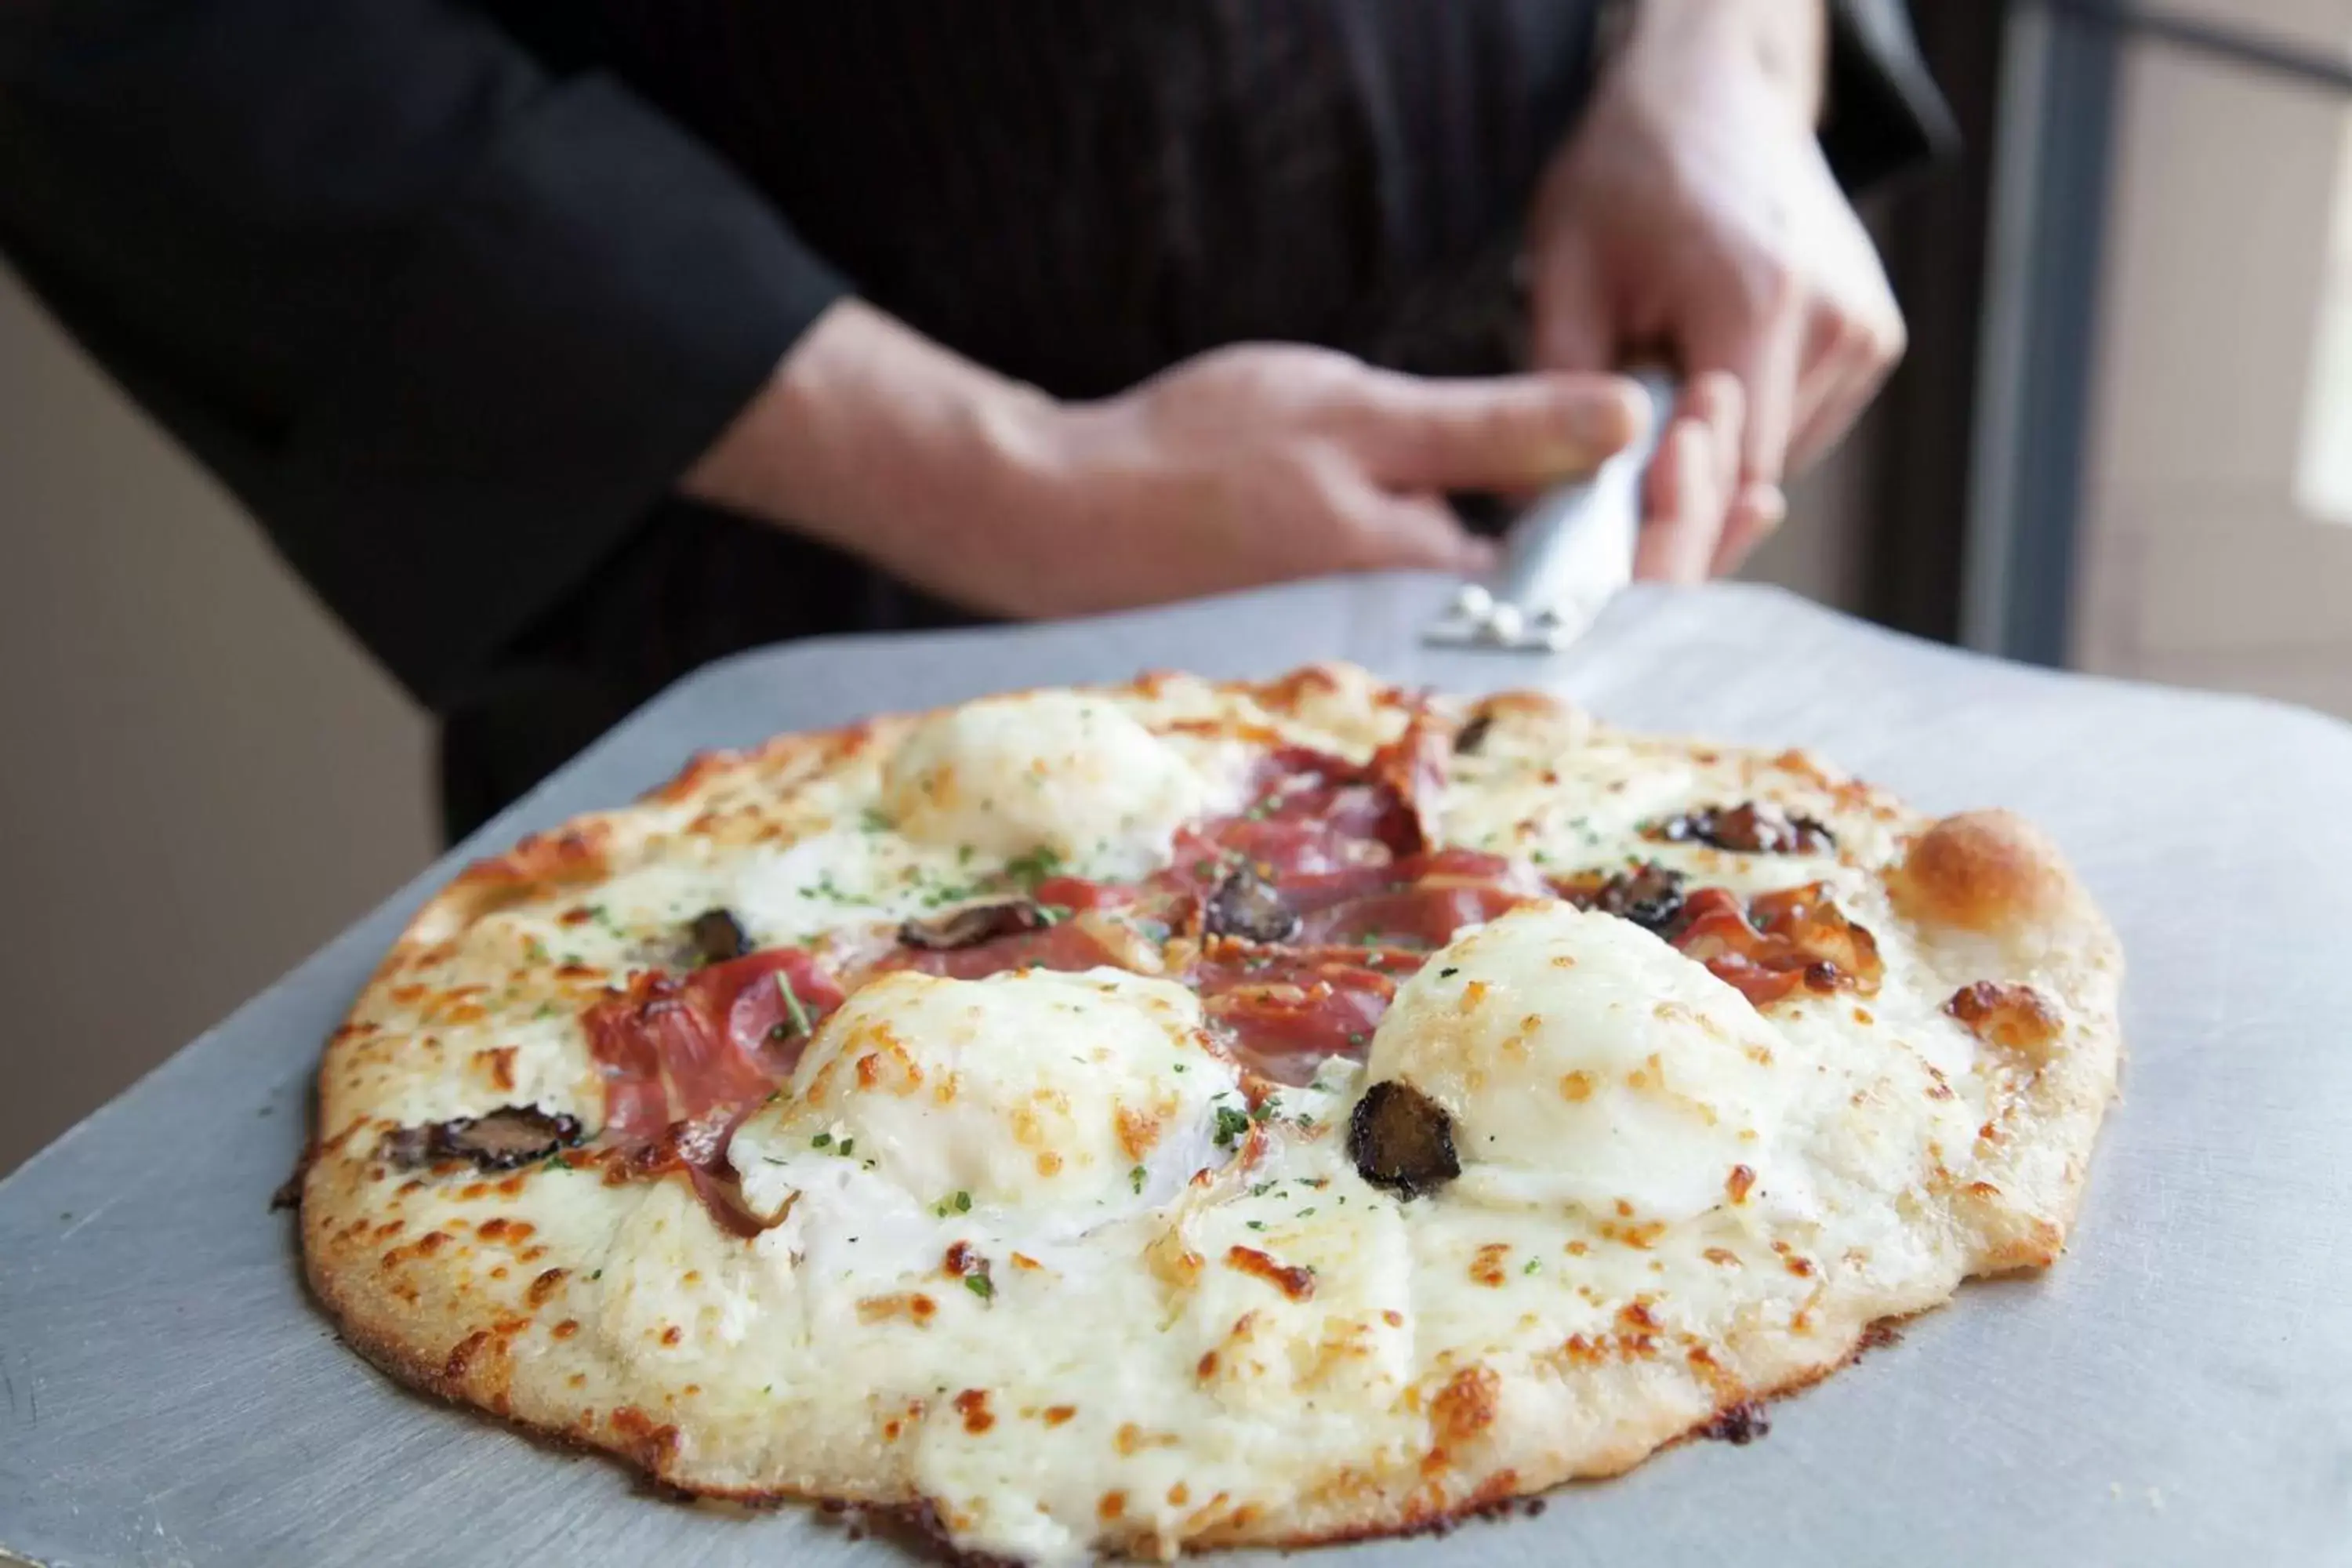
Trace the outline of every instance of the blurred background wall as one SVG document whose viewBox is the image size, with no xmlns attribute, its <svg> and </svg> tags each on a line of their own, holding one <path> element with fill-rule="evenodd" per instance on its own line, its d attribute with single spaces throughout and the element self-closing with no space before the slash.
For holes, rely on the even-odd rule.
<svg viewBox="0 0 2352 1568">
<path fill-rule="evenodd" d="M 1794 492 L 1791 522 L 1749 573 L 1917 634 L 2108 673 L 2272 695 L 2352 715 L 2352 0 L 2175 0 L 2161 8 L 2100 0 L 1914 0 L 1922 38 L 1969 138 L 1967 158 L 1872 215 L 1913 326 L 1913 355 L 1858 435 Z M 228 1011 L 420 868 L 433 855 L 426 724 L 310 601 L 222 493 L 151 428 L 0 273 L 0 891 L 5 891 L 0 1173 Z"/>
</svg>

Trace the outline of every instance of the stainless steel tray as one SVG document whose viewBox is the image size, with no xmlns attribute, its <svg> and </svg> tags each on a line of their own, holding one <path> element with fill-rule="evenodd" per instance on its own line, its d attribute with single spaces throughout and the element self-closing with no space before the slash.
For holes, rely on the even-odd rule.
<svg viewBox="0 0 2352 1568">
<path fill-rule="evenodd" d="M 1181 666 L 1237 676 L 1342 655 L 1401 679 L 1458 689 L 1544 684 L 1627 724 L 1811 745 L 1935 809 L 2011 804 L 2053 830 L 2122 928 L 2129 954 L 2126 1096 L 2108 1121 L 2075 1250 L 2045 1278 L 1977 1285 L 1860 1364 L 1780 1407 L 1760 1444 L 1685 1446 L 1615 1481 L 1568 1489 L 1543 1516 L 1318 1555 L 1345 1563 L 2352 1563 L 2352 729 L 2295 710 L 2031 672 L 1892 637 L 1766 590 L 1632 591 L 1561 657 L 1425 650 L 1416 637 L 1451 584 L 1411 576 L 1326 583 L 1077 625 L 806 646 L 732 660 L 665 694 L 459 852 L 462 856 L 658 782 L 692 749 L 1013 686 Z M 0 1185 L 0 1546 L 45 1565 L 884 1563 L 895 1554 L 801 1510 L 747 1517 L 653 1500 L 606 1462 L 562 1453 L 397 1389 L 338 1344 L 299 1288 L 289 1221 L 265 1209 L 299 1146 L 317 1048 L 412 907 L 453 870 L 454 856 Z M 12 1040 L 15 1072 L 71 1040 Z"/>
</svg>

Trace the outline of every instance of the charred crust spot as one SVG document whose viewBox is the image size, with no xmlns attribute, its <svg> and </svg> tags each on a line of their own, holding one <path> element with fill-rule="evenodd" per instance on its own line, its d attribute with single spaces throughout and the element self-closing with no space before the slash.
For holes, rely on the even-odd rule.
<svg viewBox="0 0 2352 1568">
<path fill-rule="evenodd" d="M 1369 1087 L 1349 1116 L 1349 1153 L 1364 1180 L 1408 1199 L 1437 1190 L 1461 1174 L 1451 1118 L 1445 1109 L 1410 1084 L 1399 1080 L 1386 1080 Z"/>
<path fill-rule="evenodd" d="M 1645 826 L 1643 836 L 1659 842 L 1696 842 L 1737 853 L 1774 854 L 1824 853 L 1835 849 L 1835 837 L 1826 826 L 1811 816 L 1790 813 L 1775 803 L 1752 801 L 1732 807 L 1708 805 Z"/>
<path fill-rule="evenodd" d="M 1228 936 L 1263 942 L 1286 942 L 1297 935 L 1302 921 L 1275 885 L 1245 864 L 1229 873 L 1206 900 L 1203 913 L 1205 934 L 1212 936 Z"/>
<path fill-rule="evenodd" d="M 705 964 L 718 963 L 743 956 L 751 950 L 749 935 L 735 914 L 726 908 L 719 907 L 702 911 L 688 923 L 688 936 L 697 958 Z"/>
<path fill-rule="evenodd" d="M 1734 1405 L 1717 1412 L 1710 1421 L 1695 1429 L 1694 1436 L 1703 1439 L 1725 1441 L 1735 1446 L 1745 1446 L 1768 1434 L 1770 1428 L 1763 1405 L 1748 1401 Z"/>
<path fill-rule="evenodd" d="M 459 1341 L 447 1354 L 442 1370 L 444 1378 L 450 1384 L 463 1384 L 475 1358 L 491 1342 L 492 1336 L 488 1331 L 476 1331 Z"/>
<path fill-rule="evenodd" d="M 526 1301 L 534 1310 L 541 1308 L 562 1285 L 569 1271 L 562 1268 L 549 1268 L 535 1278 L 526 1291 Z"/>
<path fill-rule="evenodd" d="M 1493 1424 L 1499 1407 L 1500 1378 L 1492 1368 L 1480 1364 L 1458 1369 L 1430 1403 L 1430 1418 L 1433 1430 L 1441 1446 L 1450 1447 L 1471 1441 Z"/>
<path fill-rule="evenodd" d="M 961 1391 L 953 1398 L 952 1405 L 961 1417 L 965 1430 L 973 1435 L 982 1434 L 994 1426 L 995 1417 L 989 1406 L 989 1395 L 986 1390 L 973 1388 Z"/>
<path fill-rule="evenodd" d="M 568 1114 L 545 1112 L 534 1107 L 507 1106 L 478 1118 L 457 1118 L 436 1124 L 397 1128 L 384 1134 L 378 1144 L 378 1155 L 397 1168 L 411 1169 L 443 1159 L 467 1161 L 483 1171 L 510 1170 L 547 1157 L 581 1142 L 583 1135 L 579 1119 Z"/>
<path fill-rule="evenodd" d="M 900 926 L 898 939 L 902 944 L 927 951 L 950 951 L 1045 928 L 1055 922 L 1043 907 L 1033 900 L 1019 899 L 968 907 L 928 920 L 908 920 Z"/>
</svg>

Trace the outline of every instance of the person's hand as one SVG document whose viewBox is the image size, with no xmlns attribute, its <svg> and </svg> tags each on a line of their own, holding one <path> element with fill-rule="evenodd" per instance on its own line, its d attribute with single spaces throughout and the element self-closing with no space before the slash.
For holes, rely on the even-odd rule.
<svg viewBox="0 0 2352 1568">
<path fill-rule="evenodd" d="M 1635 387 L 1613 374 L 1533 374 L 1486 379 L 1429 380 L 1381 371 L 1341 353 L 1288 344 L 1243 345 L 1205 353 L 1101 403 L 1063 405 L 998 380 L 860 303 L 836 305 L 786 360 L 774 384 L 689 475 L 689 491 L 802 530 L 856 553 L 924 590 L 980 612 L 1036 618 L 1114 609 L 1329 573 L 1407 568 L 1473 573 L 1490 563 L 1492 546 L 1465 532 L 1441 498 L 1445 492 L 1533 489 L 1591 468 L 1639 435 L 1647 412 Z"/>
<path fill-rule="evenodd" d="M 1638 571 L 1684 582 L 1732 568 L 1786 513 L 1780 481 L 1837 440 L 1868 401 L 1904 349 L 1904 321 L 1868 237 L 1831 174 L 1814 136 L 1822 21 L 1818 4 L 1727 6 L 1715 0 L 1644 0 L 1632 37 L 1602 82 L 1583 121 L 1545 173 L 1529 220 L 1527 259 L 1533 364 L 1551 370 L 1603 370 L 1635 353 L 1666 352 L 1687 375 L 1685 399 L 1660 445 Z"/>
</svg>

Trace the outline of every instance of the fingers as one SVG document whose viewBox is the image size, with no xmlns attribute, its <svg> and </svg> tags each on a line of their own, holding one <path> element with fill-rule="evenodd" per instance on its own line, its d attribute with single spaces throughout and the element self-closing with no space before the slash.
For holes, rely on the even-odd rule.
<svg viewBox="0 0 2352 1568">
<path fill-rule="evenodd" d="M 1615 363 L 1616 323 L 1594 255 L 1587 246 L 1558 242 L 1547 247 L 1529 290 L 1529 359 L 1537 370 L 1601 372 Z"/>
<path fill-rule="evenodd" d="M 1748 556 L 1786 520 L 1788 500 L 1779 487 L 1750 480 L 1740 487 L 1727 511 L 1723 528 L 1709 571 L 1715 575 L 1727 575 L 1737 570 Z"/>
<path fill-rule="evenodd" d="M 1739 384 L 1729 373 L 1715 372 L 1692 378 L 1679 408 L 1664 435 L 1648 475 L 1644 525 L 1637 545 L 1634 569 L 1637 577 L 1680 584 L 1705 580 L 1717 556 L 1735 500 L 1745 494 L 1739 475 L 1742 460 L 1743 397 Z"/>
<path fill-rule="evenodd" d="M 1890 325 L 1873 326 L 1847 316 L 1832 321 L 1826 334 L 1832 340 L 1818 370 L 1808 370 L 1808 379 L 1815 389 L 1810 406 L 1802 413 L 1791 437 L 1790 463 L 1792 469 L 1809 465 L 1839 442 L 1872 400 L 1903 353 L 1904 335 L 1899 319 Z"/>
<path fill-rule="evenodd" d="M 1433 570 L 1468 576 L 1481 575 L 1495 566 L 1498 552 L 1494 542 L 1467 532 L 1452 509 L 1434 494 L 1398 494 L 1383 489 L 1356 468 L 1334 463 L 1323 474 L 1327 498 L 1345 539 L 1339 558 L 1325 563 L 1325 567 L 1350 570 Z"/>
<path fill-rule="evenodd" d="M 1697 316 L 1685 334 L 1685 361 L 1692 373 L 1727 372 L 1738 381 L 1746 399 L 1740 448 L 1740 478 L 1776 485 L 1786 472 L 1790 437 L 1797 419 L 1800 372 L 1803 365 L 1807 321 L 1802 289 L 1791 276 L 1752 281 L 1743 291 L 1727 291 L 1723 303 Z"/>
<path fill-rule="evenodd" d="M 1431 379 L 1368 370 L 1360 398 L 1334 411 L 1337 434 L 1358 453 L 1373 477 L 1391 489 L 1412 492 L 1443 490 L 1506 492 L 1543 487 L 1593 469 L 1640 435 L 1649 414 L 1636 385 L 1620 377 L 1580 374 L 1548 374 L 1491 378 Z"/>
</svg>

